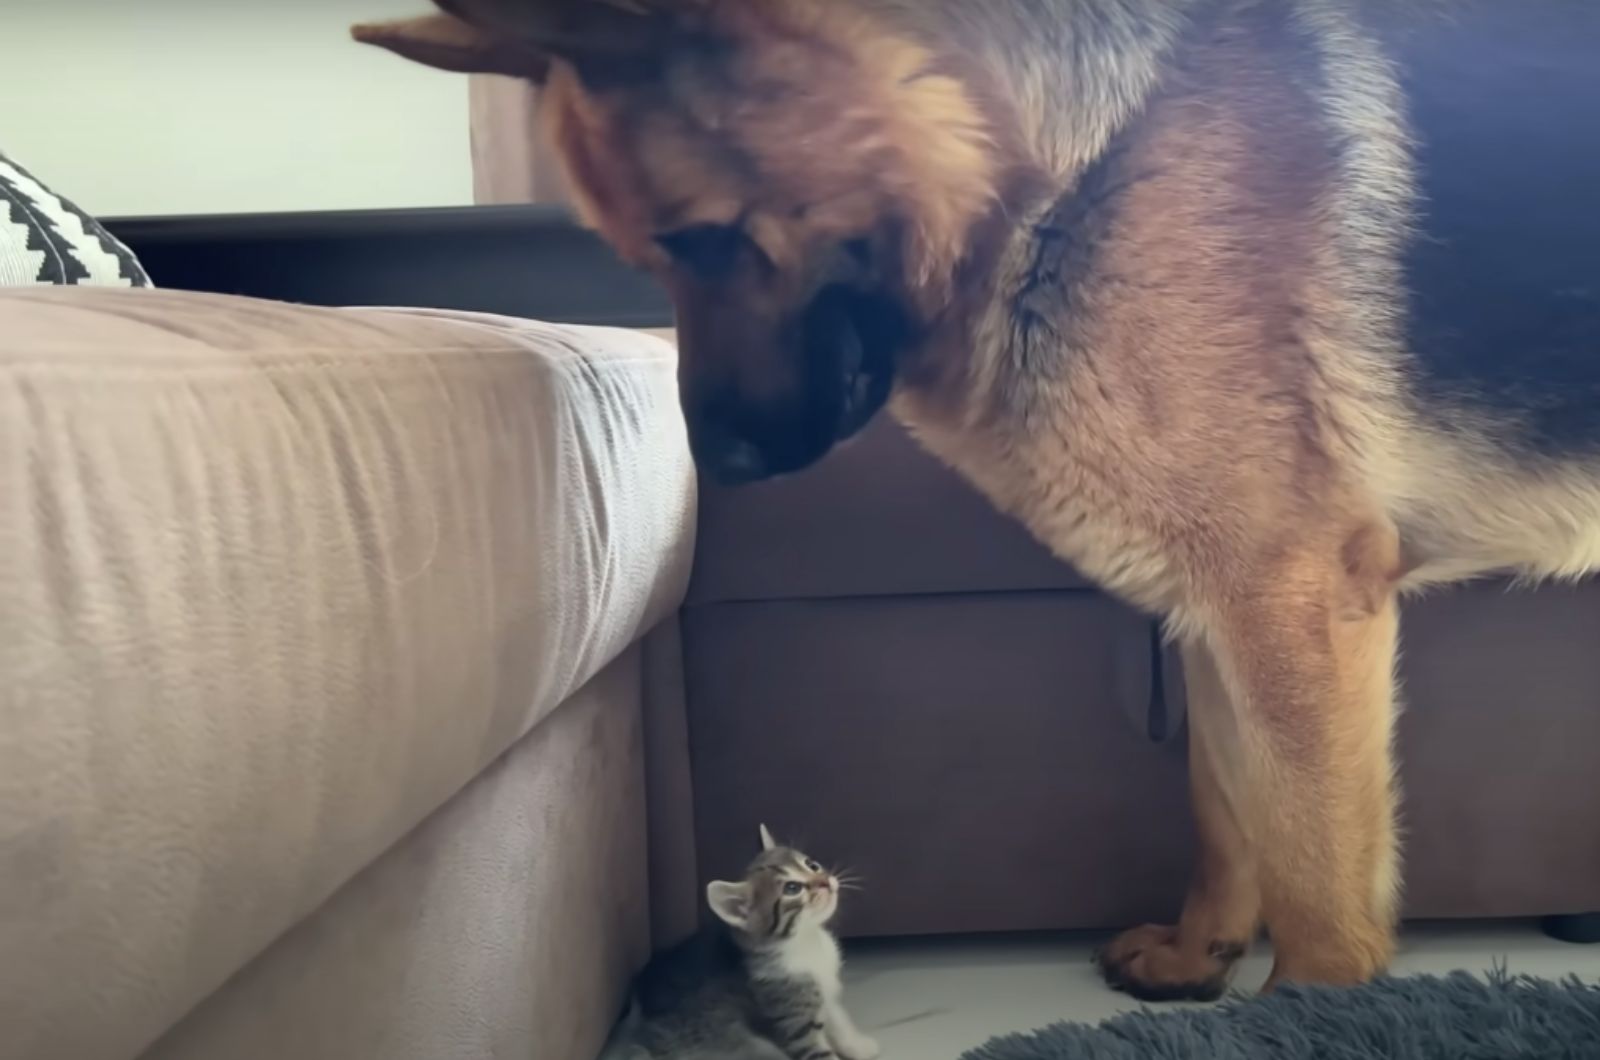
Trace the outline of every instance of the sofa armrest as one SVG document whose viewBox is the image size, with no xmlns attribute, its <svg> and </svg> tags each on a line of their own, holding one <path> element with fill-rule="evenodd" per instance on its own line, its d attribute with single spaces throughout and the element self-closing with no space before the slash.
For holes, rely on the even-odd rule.
<svg viewBox="0 0 1600 1060">
<path fill-rule="evenodd" d="M 437 311 L 332 310 L 185 292 L 31 288 L 0 291 L 0 757 L 0 1022 L 11 1055 L 108 1058 L 132 1055 L 469 782 L 681 602 L 692 552 L 696 485 L 678 408 L 672 347 L 642 334 Z"/>
</svg>

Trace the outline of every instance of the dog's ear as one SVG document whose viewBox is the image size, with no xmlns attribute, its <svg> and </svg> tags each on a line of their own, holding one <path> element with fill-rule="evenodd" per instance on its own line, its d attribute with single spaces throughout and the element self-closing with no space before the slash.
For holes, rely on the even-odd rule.
<svg viewBox="0 0 1600 1060">
<path fill-rule="evenodd" d="M 704 0 L 436 0 L 442 15 L 356 28 L 356 39 L 382 46 L 411 59 L 444 69 L 469 72 L 505 73 L 542 82 L 551 58 L 568 62 L 591 88 L 645 78 L 659 70 L 665 43 L 678 25 L 678 15 L 701 6 Z"/>
<path fill-rule="evenodd" d="M 542 82 L 548 73 L 549 55 L 507 37 L 496 37 L 453 15 L 441 13 L 412 18 L 354 25 L 351 30 L 352 37 L 359 42 L 383 48 L 407 59 L 449 72 L 498 74 Z"/>
</svg>

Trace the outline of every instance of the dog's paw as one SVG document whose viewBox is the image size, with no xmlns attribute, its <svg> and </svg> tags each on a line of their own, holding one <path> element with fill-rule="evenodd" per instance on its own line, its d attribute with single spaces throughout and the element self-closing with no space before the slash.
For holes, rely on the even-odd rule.
<svg viewBox="0 0 1600 1060">
<path fill-rule="evenodd" d="M 1176 927 L 1147 925 L 1122 933 L 1098 952 L 1095 961 L 1106 981 L 1112 988 L 1144 1001 L 1214 1001 L 1225 993 L 1234 967 L 1247 948 L 1241 943 L 1213 943 L 1202 951 L 1180 948 Z"/>
</svg>

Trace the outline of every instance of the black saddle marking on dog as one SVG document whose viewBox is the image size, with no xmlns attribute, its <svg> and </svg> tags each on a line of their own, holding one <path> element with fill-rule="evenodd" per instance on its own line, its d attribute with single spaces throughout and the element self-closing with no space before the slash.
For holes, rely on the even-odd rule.
<svg viewBox="0 0 1600 1060">
<path fill-rule="evenodd" d="M 1455 17 L 1414 27 L 1394 44 L 1417 144 L 1421 198 L 1420 226 L 1404 260 L 1409 301 L 1406 339 L 1414 359 L 1417 394 L 1426 414 L 1450 422 L 1452 412 L 1475 412 L 1501 427 L 1506 441 L 1523 451 L 1561 458 L 1600 451 L 1600 23 L 1600 5 L 1576 0 L 1526 0 L 1513 4 L 1486 1 L 1457 8 Z"/>
</svg>

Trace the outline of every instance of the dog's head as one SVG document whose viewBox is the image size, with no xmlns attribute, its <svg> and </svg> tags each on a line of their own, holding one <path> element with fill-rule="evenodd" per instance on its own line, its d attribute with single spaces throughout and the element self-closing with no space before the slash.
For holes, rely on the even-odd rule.
<svg viewBox="0 0 1600 1060">
<path fill-rule="evenodd" d="M 899 363 L 947 302 L 973 228 L 994 206 L 999 177 L 994 128 L 969 83 L 926 45 L 839 0 L 438 0 L 442 14 L 355 29 L 356 38 L 439 68 L 514 75 L 539 82 L 546 132 L 565 166 L 580 212 L 627 261 L 657 273 L 673 297 L 679 330 L 681 395 L 697 460 L 726 481 L 748 481 L 805 467 L 863 426 L 887 401 Z"/>
</svg>

